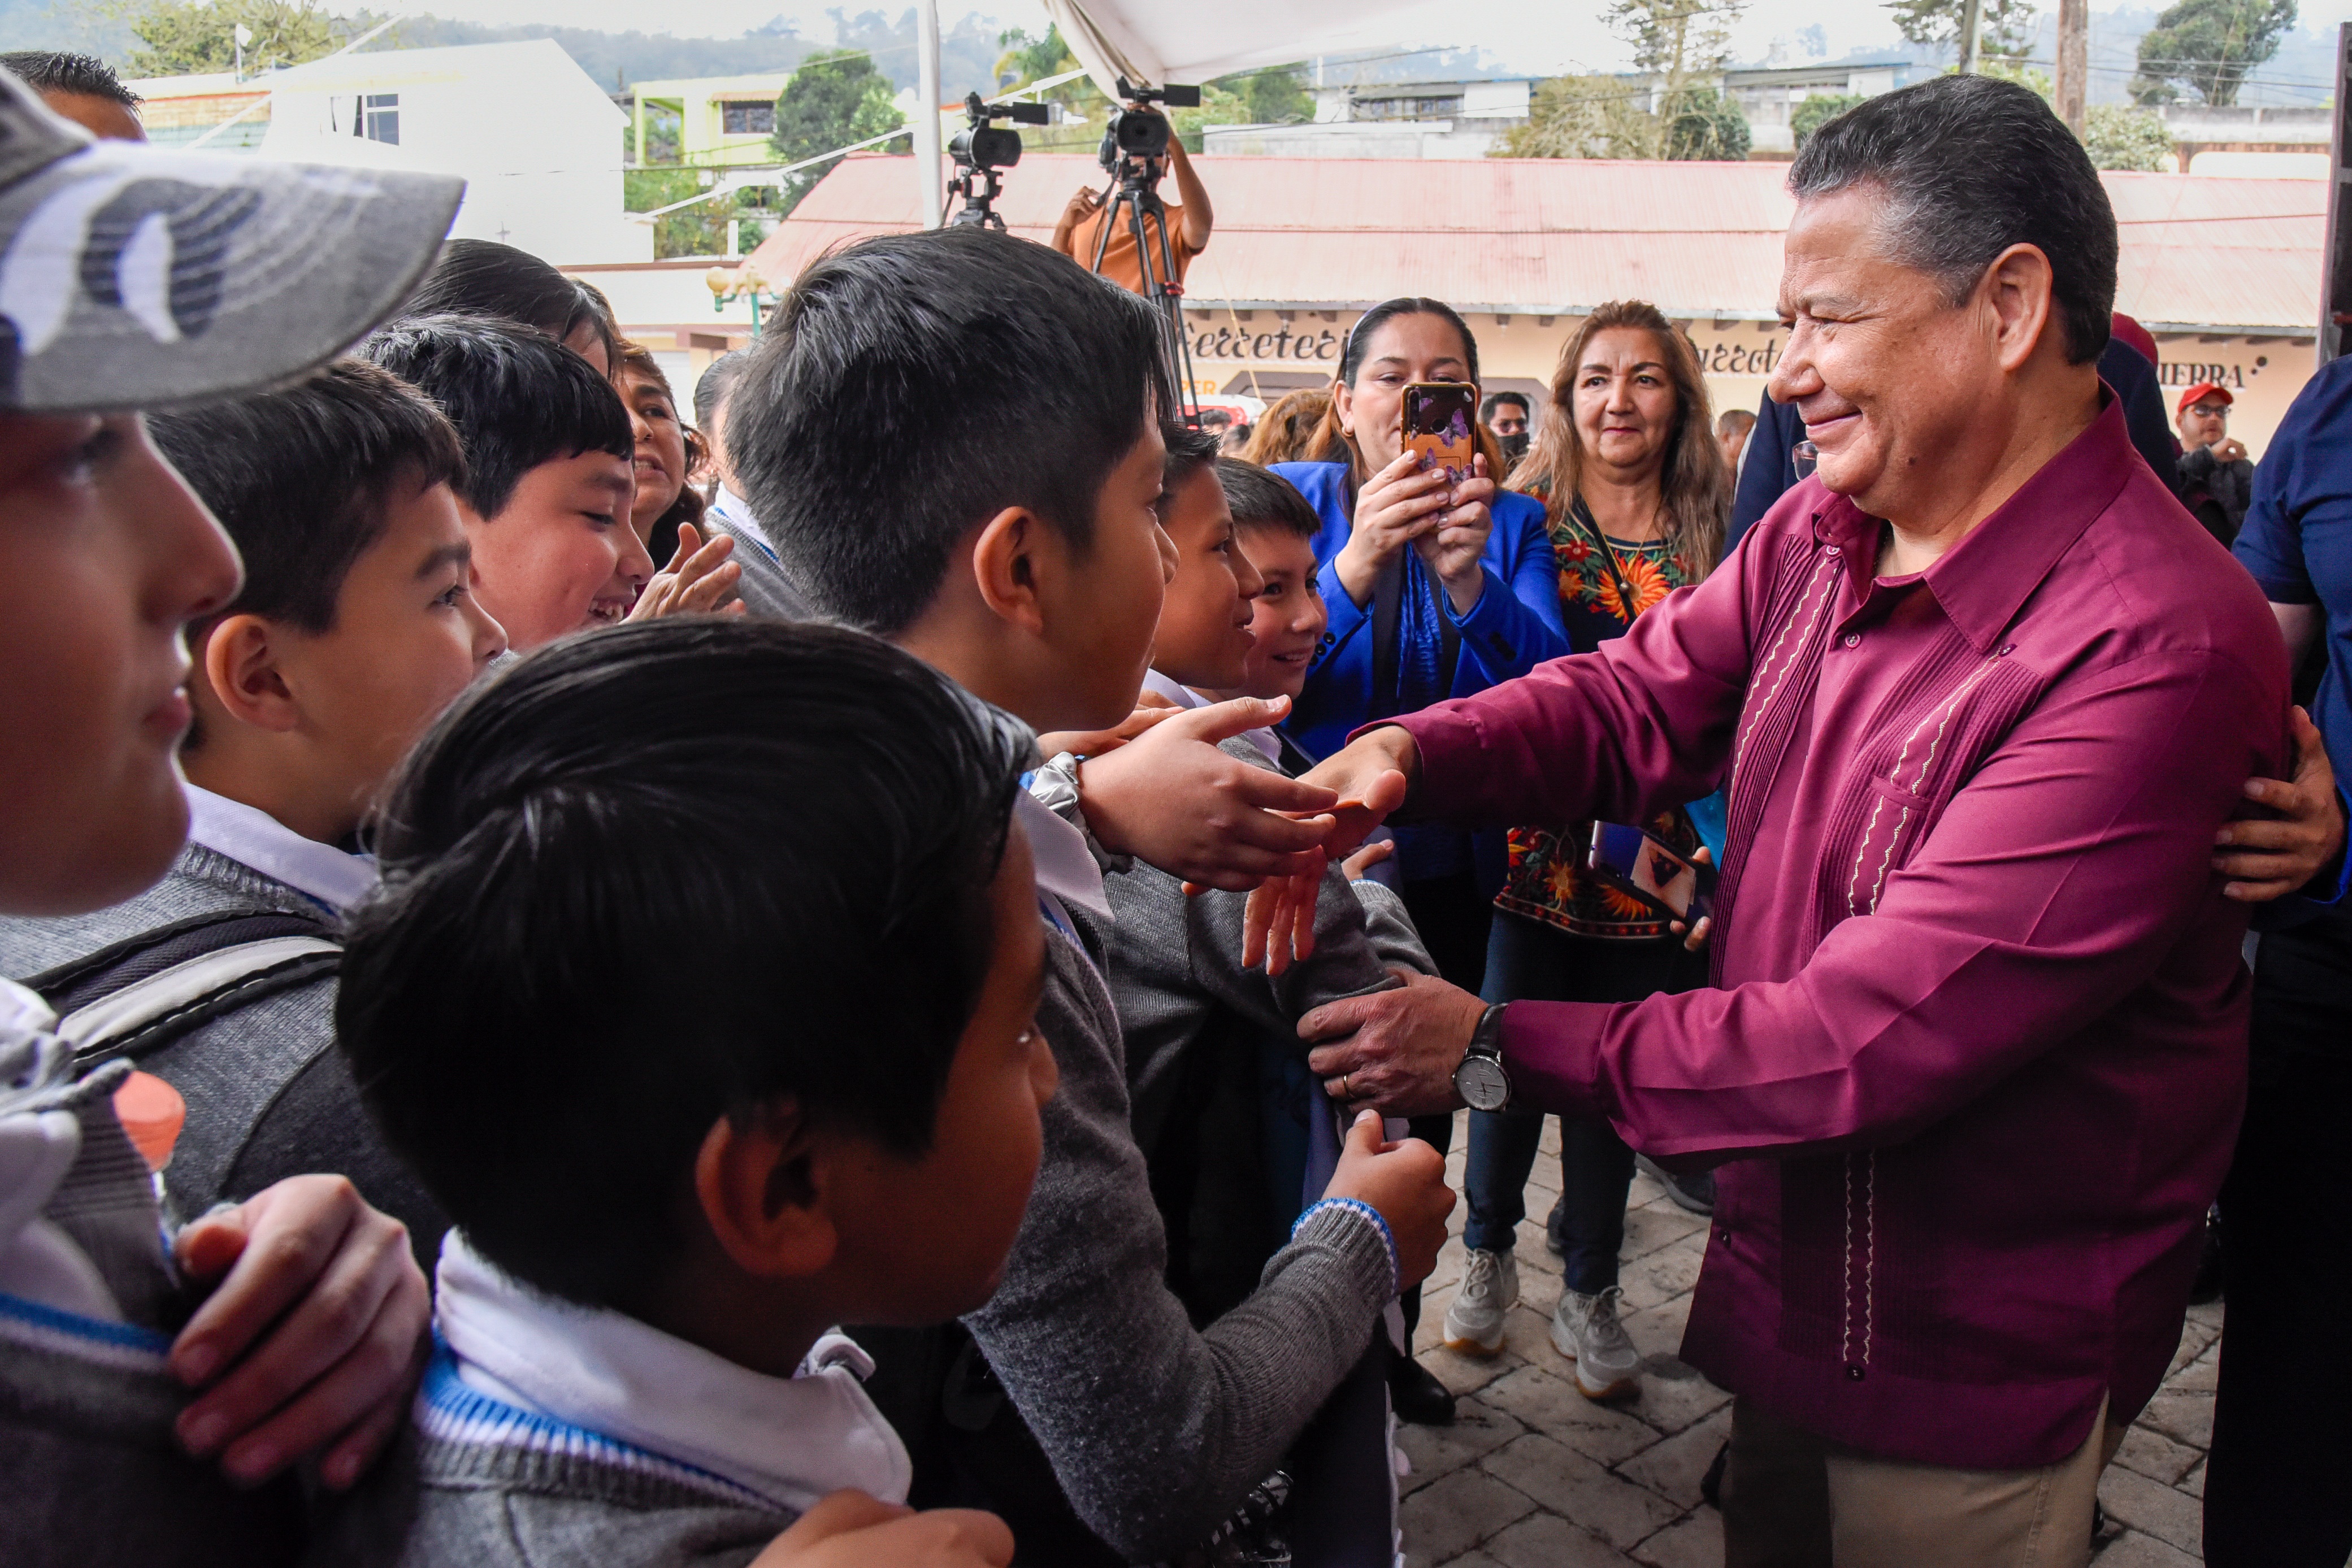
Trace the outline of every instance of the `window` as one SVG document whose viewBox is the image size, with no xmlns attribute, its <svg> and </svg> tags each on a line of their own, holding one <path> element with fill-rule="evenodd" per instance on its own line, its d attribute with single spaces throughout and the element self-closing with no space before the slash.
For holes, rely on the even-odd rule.
<svg viewBox="0 0 2352 1568">
<path fill-rule="evenodd" d="M 369 94 L 361 99 L 354 115 L 354 134 L 392 145 L 400 144 L 399 95 L 395 94 Z"/>
<path fill-rule="evenodd" d="M 771 101 L 757 102 L 726 102 L 721 105 L 723 132 L 730 135 L 747 134 L 772 134 L 774 129 L 774 104 Z"/>
</svg>

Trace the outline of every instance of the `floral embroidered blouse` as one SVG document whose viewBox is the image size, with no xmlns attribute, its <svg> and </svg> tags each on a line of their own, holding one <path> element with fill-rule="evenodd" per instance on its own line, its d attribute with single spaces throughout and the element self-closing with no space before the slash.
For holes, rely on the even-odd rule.
<svg viewBox="0 0 2352 1568">
<path fill-rule="evenodd" d="M 1580 936 L 1623 939 L 1650 938 L 1666 935 L 1669 926 L 1645 904 L 1591 877 L 1584 865 L 1593 824 L 1585 822 L 1560 828 L 1522 827 L 1509 832 L 1506 882 L 1496 901 L 1498 908 Z M 1586 652 L 1625 632 L 1635 616 L 1662 602 L 1670 591 L 1698 580 L 1689 562 L 1663 541 L 1606 540 L 1607 556 L 1592 533 L 1565 515 L 1549 518 L 1549 529 L 1559 565 L 1562 617 L 1573 652 Z M 1677 808 L 1643 825 L 1661 842 L 1687 856 L 1701 841 L 1684 811 Z"/>
</svg>

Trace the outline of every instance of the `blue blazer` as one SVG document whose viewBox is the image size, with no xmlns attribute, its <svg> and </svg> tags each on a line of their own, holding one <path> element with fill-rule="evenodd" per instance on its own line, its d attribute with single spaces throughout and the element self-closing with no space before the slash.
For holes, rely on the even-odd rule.
<svg viewBox="0 0 2352 1568">
<path fill-rule="evenodd" d="M 1304 751 L 1318 758 L 1339 750 L 1349 731 L 1374 718 L 1416 710 L 1442 699 L 1471 695 L 1570 653 L 1559 605 L 1558 565 L 1541 503 L 1521 493 L 1501 492 L 1492 504 L 1494 526 L 1483 557 L 1486 590 L 1468 615 L 1457 615 L 1411 549 L 1403 552 L 1403 599 L 1399 616 L 1396 689 L 1375 695 L 1373 607 L 1356 605 L 1340 582 L 1333 563 L 1351 534 L 1347 465 L 1337 463 L 1287 463 L 1272 466 L 1312 504 L 1324 524 L 1313 543 L 1330 622 L 1286 730 Z M 1459 635 L 1459 657 L 1451 685 L 1438 690 L 1423 673 L 1439 669 L 1444 634 L 1436 618 L 1439 605 Z"/>
</svg>

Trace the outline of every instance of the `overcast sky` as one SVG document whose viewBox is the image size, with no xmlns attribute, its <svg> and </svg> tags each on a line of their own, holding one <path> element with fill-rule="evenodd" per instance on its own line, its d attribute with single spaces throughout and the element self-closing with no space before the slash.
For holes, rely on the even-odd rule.
<svg viewBox="0 0 2352 1568">
<path fill-rule="evenodd" d="M 1393 37 L 1401 46 L 1438 45 L 1483 47 L 1498 63 L 1530 74 L 1623 68 L 1622 48 L 1598 24 L 1602 0 L 1527 0 L 1495 6 L 1464 0 L 1437 0 L 1397 14 Z M 1884 8 L 1871 0 L 1752 0 L 1735 34 L 1735 54 L 1744 61 L 1762 60 L 1777 43 L 1792 64 L 1812 57 L 1817 47 L 1832 57 L 1895 41 L 1897 36 Z M 670 23 L 661 30 L 681 35 L 730 37 L 782 15 L 814 40 L 833 37 L 827 9 L 904 11 L 906 0 L 690 0 L 660 12 Z M 643 0 L 394 0 L 390 11 L 427 11 L 451 18 L 501 24 L 534 22 L 614 30 L 650 29 Z M 973 11 L 1008 26 L 1042 33 L 1046 20 L 1036 0 L 940 0 L 944 26 Z M 2300 21 L 2305 28 L 2352 20 L 2352 0 L 2304 0 Z M 2160 8 L 2164 0 L 2142 0 L 2142 8 Z M 2115 7 L 2095 4 L 2094 14 Z"/>
</svg>

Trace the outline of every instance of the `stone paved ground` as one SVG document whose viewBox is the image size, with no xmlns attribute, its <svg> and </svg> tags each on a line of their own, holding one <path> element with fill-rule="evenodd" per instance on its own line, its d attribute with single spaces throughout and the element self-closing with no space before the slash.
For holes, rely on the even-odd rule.
<svg viewBox="0 0 2352 1568">
<path fill-rule="evenodd" d="M 1414 1469 L 1402 1482 L 1405 1543 L 1411 1568 L 1720 1568 L 1720 1519 L 1700 1498 L 1700 1481 L 1727 1429 L 1729 1398 L 1675 1357 L 1705 1245 L 1705 1222 L 1675 1207 L 1649 1176 L 1635 1176 L 1622 1274 L 1629 1333 L 1646 1358 L 1642 1395 L 1624 1406 L 1604 1406 L 1584 1400 L 1549 1337 L 1549 1318 L 1559 1293 L 1559 1261 L 1544 1249 L 1542 1223 L 1559 1192 L 1557 1123 L 1549 1121 L 1517 1240 L 1523 1301 L 1512 1314 L 1504 1352 L 1487 1362 L 1455 1355 L 1440 1346 L 1443 1315 L 1462 1270 L 1462 1207 L 1427 1290 L 1419 1341 L 1423 1364 L 1461 1396 L 1457 1423 L 1450 1428 L 1402 1427 L 1402 1444 Z M 2221 1308 L 2192 1308 L 2170 1378 L 2125 1441 L 2100 1490 L 2109 1523 L 2096 1561 L 2100 1568 L 2177 1568 L 2198 1562 L 2204 1451 L 2210 1438 Z M 1467 1141 L 1466 1117 L 1458 1123 L 1449 1168 L 1458 1193 Z"/>
</svg>

